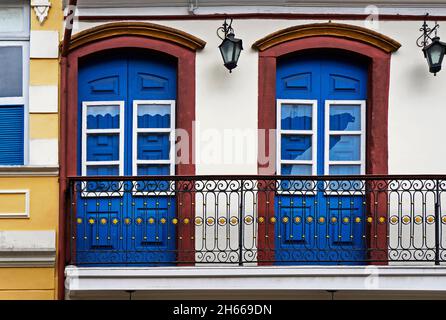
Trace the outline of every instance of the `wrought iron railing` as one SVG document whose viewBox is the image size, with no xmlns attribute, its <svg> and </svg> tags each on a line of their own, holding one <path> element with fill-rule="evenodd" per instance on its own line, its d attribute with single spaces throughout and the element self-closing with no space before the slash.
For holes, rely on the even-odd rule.
<svg viewBox="0 0 446 320">
<path fill-rule="evenodd" d="M 446 176 L 328 176 L 308 177 L 286 176 L 164 176 L 146 177 L 75 177 L 69 179 L 68 200 L 70 248 L 70 264 L 91 266 L 100 265 L 191 265 L 214 264 L 257 265 L 285 264 L 289 265 L 308 264 L 357 264 L 426 263 L 439 264 L 446 259 Z"/>
</svg>

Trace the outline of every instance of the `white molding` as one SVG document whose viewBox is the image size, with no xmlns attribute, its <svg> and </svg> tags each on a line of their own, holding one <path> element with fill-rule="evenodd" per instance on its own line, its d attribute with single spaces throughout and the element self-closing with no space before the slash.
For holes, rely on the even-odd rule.
<svg viewBox="0 0 446 320">
<path fill-rule="evenodd" d="M 26 219 L 30 218 L 30 190 L 26 189 L 24 190 L 0 190 L 0 196 L 3 195 L 8 194 L 12 195 L 13 194 L 17 194 L 17 195 L 21 194 L 25 195 L 25 212 L 19 213 L 21 212 L 15 213 L 4 213 L 0 211 L 0 219 L 9 218 L 21 218 Z"/>
<path fill-rule="evenodd" d="M 31 85 L 29 88 L 29 113 L 58 113 L 58 86 L 48 85 Z"/>
<path fill-rule="evenodd" d="M 31 7 L 33 8 L 40 23 L 42 25 L 47 18 L 49 11 L 51 7 L 51 2 L 48 0 L 31 0 Z"/>
<path fill-rule="evenodd" d="M 31 31 L 30 42 L 30 59 L 57 59 L 59 55 L 59 31 L 46 31 L 37 30 Z"/>
<path fill-rule="evenodd" d="M 59 166 L 0 166 L 0 177 L 24 176 L 37 176 L 54 177 L 59 175 Z"/>
<path fill-rule="evenodd" d="M 67 299 L 97 292 L 98 296 L 130 290 L 145 292 L 185 292 L 192 293 L 200 291 L 223 292 L 229 290 L 234 293 L 251 290 L 256 291 L 268 291 L 272 293 L 282 290 L 292 292 L 320 290 L 355 291 L 366 293 L 381 292 L 446 292 L 446 268 L 437 266 L 317 266 L 225 267 L 128 267 L 80 268 L 73 266 L 67 266 L 65 270 Z"/>
<path fill-rule="evenodd" d="M 0 231 L 0 267 L 52 267 L 55 265 L 56 255 L 56 233 L 54 230 L 42 231 L 32 230 L 34 231 Z"/>
<path fill-rule="evenodd" d="M 59 143 L 57 138 L 52 139 L 29 139 L 29 164 L 33 166 L 53 167 L 58 165 L 58 151 Z"/>
</svg>

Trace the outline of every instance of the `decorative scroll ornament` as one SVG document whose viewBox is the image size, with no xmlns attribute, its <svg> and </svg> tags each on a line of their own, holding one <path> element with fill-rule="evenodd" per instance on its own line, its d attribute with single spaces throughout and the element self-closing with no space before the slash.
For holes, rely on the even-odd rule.
<svg viewBox="0 0 446 320">
<path fill-rule="evenodd" d="M 51 6 L 51 2 L 48 0 L 32 0 L 31 2 L 31 6 L 33 7 L 38 19 L 41 25 L 45 21 L 48 15 Z"/>
</svg>

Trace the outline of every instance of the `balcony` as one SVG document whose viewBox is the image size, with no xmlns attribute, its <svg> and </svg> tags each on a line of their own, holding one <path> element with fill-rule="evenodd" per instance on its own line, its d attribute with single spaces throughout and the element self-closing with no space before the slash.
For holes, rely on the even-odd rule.
<svg viewBox="0 0 446 320">
<path fill-rule="evenodd" d="M 146 176 L 142 177 L 74 177 L 69 179 L 68 198 L 69 264 L 78 267 L 141 267 L 254 266 L 258 268 L 268 266 L 337 266 L 392 265 L 430 266 L 439 265 L 446 259 L 446 211 L 446 176 L 318 176 L 314 177 L 280 176 Z"/>
</svg>

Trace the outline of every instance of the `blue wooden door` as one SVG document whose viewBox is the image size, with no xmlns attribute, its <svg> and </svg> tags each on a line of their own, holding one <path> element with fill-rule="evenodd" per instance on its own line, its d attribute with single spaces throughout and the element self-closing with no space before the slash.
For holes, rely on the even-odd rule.
<svg viewBox="0 0 446 320">
<path fill-rule="evenodd" d="M 172 146 L 175 136 L 176 64 L 174 59 L 145 51 L 119 50 L 109 52 L 81 61 L 79 71 L 79 89 L 78 172 L 84 176 L 129 176 L 170 175 L 175 174 L 175 164 Z M 77 194 L 77 263 L 90 265 L 107 263 L 119 265 L 134 264 L 150 265 L 155 264 L 165 264 L 175 260 L 175 228 L 171 222 L 175 215 L 175 195 L 169 192 L 169 182 L 160 183 L 144 181 L 133 181 L 119 182 L 100 181 L 83 184 L 83 191 Z"/>
<path fill-rule="evenodd" d="M 287 175 L 357 175 L 365 173 L 365 131 L 367 84 L 367 61 L 336 52 L 318 53 L 311 53 L 289 56 L 278 61 L 276 82 L 277 94 L 277 144 L 278 174 Z M 276 197 L 275 208 L 279 218 L 275 226 L 276 238 L 276 260 L 286 264 L 358 264 L 365 259 L 365 200 L 361 181 L 350 181 L 316 182 L 300 180 L 298 181 L 282 181 Z"/>
</svg>

